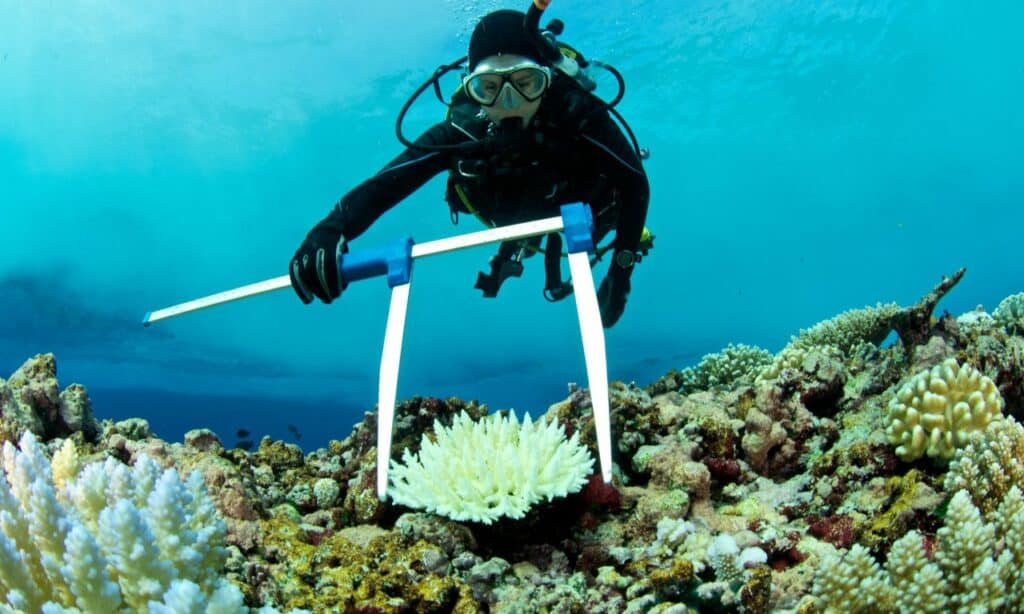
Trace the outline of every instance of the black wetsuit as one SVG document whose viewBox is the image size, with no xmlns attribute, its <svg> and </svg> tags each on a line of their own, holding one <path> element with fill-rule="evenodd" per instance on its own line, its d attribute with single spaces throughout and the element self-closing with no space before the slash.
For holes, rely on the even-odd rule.
<svg viewBox="0 0 1024 614">
<path fill-rule="evenodd" d="M 468 210 L 465 201 L 482 217 L 498 226 L 558 215 L 560 205 L 578 202 L 589 203 L 595 217 L 596 241 L 615 228 L 615 250 L 636 251 L 645 222 L 649 198 L 649 183 L 638 156 L 600 100 L 583 90 L 572 79 L 557 74 L 529 127 L 516 137 L 515 145 L 495 151 L 470 156 L 450 150 L 407 149 L 372 177 L 347 193 L 317 226 L 339 231 L 348 242 L 362 234 L 376 219 L 442 171 L 450 171 L 446 198 L 453 212 Z M 454 106 L 447 120 L 431 127 L 414 142 L 419 145 L 448 145 L 488 139 L 489 122 L 478 107 L 463 97 L 463 104 Z"/>
</svg>

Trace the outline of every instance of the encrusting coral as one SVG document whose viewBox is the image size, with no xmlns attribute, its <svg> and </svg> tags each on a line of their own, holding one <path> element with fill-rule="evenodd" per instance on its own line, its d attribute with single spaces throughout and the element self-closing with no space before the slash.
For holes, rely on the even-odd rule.
<svg viewBox="0 0 1024 614">
<path fill-rule="evenodd" d="M 448 428 L 435 420 L 433 441 L 424 434 L 417 455 L 405 449 L 401 464 L 392 460 L 390 496 L 396 503 L 437 513 L 454 519 L 490 523 L 501 517 L 522 518 L 535 503 L 579 491 L 586 482 L 594 461 L 576 434 L 566 441 L 564 431 L 556 422 L 544 420 L 533 422 L 528 413 L 521 426 L 513 411 L 507 418 L 497 413 L 475 422 L 466 412 L 461 412 Z"/>
<path fill-rule="evenodd" d="M 957 449 L 967 444 L 972 433 L 984 430 L 990 422 L 1001 418 L 1004 402 L 994 382 L 969 365 L 961 365 L 952 358 L 932 368 L 918 373 L 902 386 L 889 404 L 886 430 L 889 441 L 897 446 L 895 454 L 905 461 L 911 461 L 926 454 L 932 458 L 949 459 Z"/>
</svg>

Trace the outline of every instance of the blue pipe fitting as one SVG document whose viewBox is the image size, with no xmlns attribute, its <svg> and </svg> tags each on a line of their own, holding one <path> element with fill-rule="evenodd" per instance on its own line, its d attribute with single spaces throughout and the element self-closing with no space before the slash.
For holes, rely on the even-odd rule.
<svg viewBox="0 0 1024 614">
<path fill-rule="evenodd" d="M 338 269 L 343 280 L 347 283 L 386 274 L 389 287 L 410 283 L 412 263 L 412 248 L 414 241 L 410 236 L 381 246 L 344 253 L 338 255 Z"/>
<path fill-rule="evenodd" d="M 590 252 L 594 250 L 593 234 L 594 224 L 592 213 L 589 207 L 582 203 L 562 205 L 561 210 L 568 253 L 582 252 L 580 251 Z"/>
</svg>

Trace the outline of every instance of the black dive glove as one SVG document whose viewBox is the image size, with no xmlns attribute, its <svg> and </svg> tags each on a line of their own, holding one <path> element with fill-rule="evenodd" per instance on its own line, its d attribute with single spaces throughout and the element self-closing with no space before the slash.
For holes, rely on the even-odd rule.
<svg viewBox="0 0 1024 614">
<path fill-rule="evenodd" d="M 631 258 L 619 257 L 620 253 L 627 253 L 617 251 L 606 276 L 599 287 L 597 295 L 602 321 L 604 328 L 611 328 L 623 314 L 631 287 L 630 279 L 633 269 L 633 263 Z M 620 261 L 630 260 L 626 266 L 621 266 Z"/>
<path fill-rule="evenodd" d="M 315 296 L 327 305 L 337 298 L 348 284 L 340 276 L 337 266 L 338 254 L 349 252 L 344 238 L 338 230 L 318 225 L 311 230 L 295 254 L 289 267 L 291 285 L 302 302 L 309 305 Z"/>
</svg>

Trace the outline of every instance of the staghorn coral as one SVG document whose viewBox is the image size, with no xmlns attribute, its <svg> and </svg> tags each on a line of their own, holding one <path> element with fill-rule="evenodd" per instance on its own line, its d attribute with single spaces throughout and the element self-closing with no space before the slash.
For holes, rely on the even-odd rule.
<svg viewBox="0 0 1024 614">
<path fill-rule="evenodd" d="M 1013 486 L 995 511 L 984 519 L 966 491 L 958 491 L 950 502 L 944 527 L 939 529 L 937 550 L 933 560 L 928 559 L 924 538 L 916 531 L 909 532 L 893 544 L 884 571 L 865 548 L 858 544 L 843 554 L 826 558 L 816 574 L 813 593 L 825 612 L 913 611 L 942 612 L 1020 611 L 1024 604 L 1024 580 L 1020 571 L 1024 554 L 1024 501 L 1020 489 Z"/>
<path fill-rule="evenodd" d="M 958 450 L 951 461 L 944 485 L 948 493 L 964 489 L 969 493 L 974 504 L 985 513 L 989 513 L 1014 485 L 1024 489 L 1024 427 L 1011 417 L 991 422 L 984 432 L 974 435 L 966 446 Z"/>
<path fill-rule="evenodd" d="M 993 318 L 1001 325 L 1005 328 L 1008 333 L 1018 335 L 1024 334 L 1024 292 L 1005 297 L 993 312 Z"/>
<path fill-rule="evenodd" d="M 553 421 L 540 420 L 534 424 L 528 413 L 521 426 L 513 411 L 508 418 L 496 413 L 477 422 L 462 411 L 448 428 L 435 421 L 434 442 L 424 434 L 418 454 L 414 455 L 406 448 L 401 463 L 392 460 L 390 495 L 396 503 L 433 512 L 458 520 L 471 520 L 488 524 L 501 517 L 520 518 L 536 503 L 578 491 L 584 485 L 594 460 L 579 443 L 577 434 L 567 441 L 563 429 Z"/>
<path fill-rule="evenodd" d="M 802 329 L 797 336 L 791 338 L 789 347 L 808 349 L 815 346 L 829 345 L 837 347 L 846 354 L 862 343 L 867 342 L 877 345 L 882 342 L 892 329 L 892 320 L 900 310 L 896 303 L 878 304 L 873 307 L 849 310 L 830 319 L 819 323 L 808 329 Z"/>
<path fill-rule="evenodd" d="M 771 362 L 772 356 L 769 352 L 759 347 L 742 344 L 730 344 L 718 353 L 705 355 L 697 366 L 684 369 L 679 373 L 680 392 L 687 393 L 703 390 L 723 390 L 750 379 Z"/>
<path fill-rule="evenodd" d="M 961 365 L 952 358 L 930 369 L 919 372 L 900 388 L 888 407 L 886 432 L 890 443 L 896 445 L 896 454 L 905 461 L 912 461 L 926 454 L 932 458 L 949 459 L 959 447 L 966 445 L 971 434 L 983 429 L 992 421 L 1002 418 L 1003 400 L 993 381 L 969 365 Z"/>
</svg>

